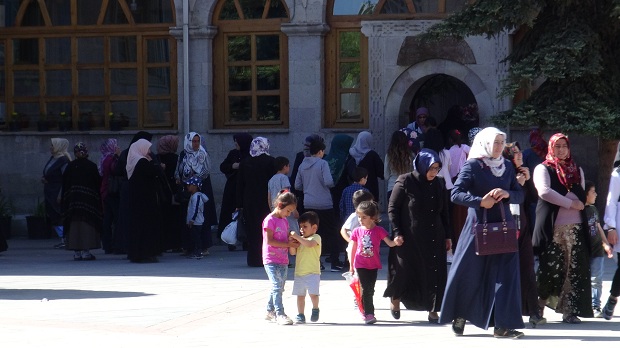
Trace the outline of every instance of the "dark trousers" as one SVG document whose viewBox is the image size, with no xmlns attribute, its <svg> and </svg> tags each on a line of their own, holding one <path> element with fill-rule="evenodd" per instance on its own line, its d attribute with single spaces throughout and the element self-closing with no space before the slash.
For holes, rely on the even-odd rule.
<svg viewBox="0 0 620 348">
<path fill-rule="evenodd" d="M 377 269 L 371 269 L 357 268 L 356 270 L 360 281 L 361 293 L 362 304 L 366 315 L 370 314 L 374 315 L 374 305 L 373 298 L 375 291 L 375 284 L 377 279 L 378 271 Z"/>
<path fill-rule="evenodd" d="M 203 242 L 202 238 L 203 234 L 203 226 L 201 225 L 194 225 L 190 228 L 189 228 L 191 239 L 191 245 L 190 249 L 187 249 L 194 255 L 201 255 L 203 248 Z"/>
<path fill-rule="evenodd" d="M 617 255 L 619 259 L 617 268 L 616 269 L 612 282 L 610 293 L 612 296 L 616 297 L 620 296 L 620 253 L 617 254 Z"/>
<path fill-rule="evenodd" d="M 319 209 L 306 208 L 307 211 L 313 211 L 319 216 L 319 228 L 317 232 L 322 237 L 322 255 L 329 253 L 331 261 L 331 265 L 335 266 L 339 265 L 339 254 L 345 241 L 340 236 L 340 227 L 338 224 L 334 209 L 318 210 Z"/>
</svg>

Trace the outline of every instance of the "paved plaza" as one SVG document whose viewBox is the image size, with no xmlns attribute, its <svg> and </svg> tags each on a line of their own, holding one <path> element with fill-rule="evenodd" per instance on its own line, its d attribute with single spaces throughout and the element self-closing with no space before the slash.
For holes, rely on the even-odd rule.
<svg viewBox="0 0 620 348">
<path fill-rule="evenodd" d="M 464 347 L 507 346 L 582 347 L 620 343 L 620 315 L 609 321 L 598 319 L 584 319 L 582 325 L 561 324 L 561 316 L 548 310 L 544 313 L 550 322 L 533 330 L 528 324 L 522 340 L 498 339 L 492 338 L 492 330 L 485 331 L 467 324 L 464 337 L 454 337 L 449 325 L 442 326 L 429 324 L 426 319 L 427 313 L 403 310 L 400 321 L 394 320 L 389 313 L 389 301 L 382 297 L 386 282 L 385 261 L 388 249 L 383 247 L 384 269 L 380 271 L 375 296 L 377 324 L 365 326 L 353 305 L 352 293 L 340 273 L 326 272 L 322 273 L 319 322 L 302 325 L 282 326 L 264 321 L 265 305 L 269 290 L 269 284 L 263 269 L 246 267 L 244 251 L 229 252 L 225 246 L 213 246 L 210 255 L 200 260 L 187 259 L 172 253 L 165 253 L 156 264 L 130 264 L 123 255 L 104 255 L 101 250 L 94 250 L 97 260 L 74 262 L 71 251 L 52 249 L 55 240 L 30 240 L 17 237 L 9 240 L 9 250 L 0 254 L 0 347 L 112 347 L 116 348 L 169 347 L 362 347 L 366 346 L 417 347 L 447 346 Z M 286 312 L 293 318 L 296 313 L 296 299 L 291 295 L 293 272 L 290 268 L 284 301 Z M 614 260 L 606 260 L 604 292 L 606 298 L 615 266 Z M 310 314 L 310 302 L 308 298 L 306 316 Z"/>
</svg>

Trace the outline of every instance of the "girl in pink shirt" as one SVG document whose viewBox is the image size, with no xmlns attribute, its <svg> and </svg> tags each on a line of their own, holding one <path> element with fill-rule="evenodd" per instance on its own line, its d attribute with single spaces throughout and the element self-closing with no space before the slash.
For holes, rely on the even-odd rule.
<svg viewBox="0 0 620 348">
<path fill-rule="evenodd" d="M 351 235 L 352 248 L 353 252 L 350 273 L 357 272 L 360 281 L 362 305 L 364 309 L 364 322 L 367 324 L 373 324 L 377 321 L 374 315 L 374 309 L 373 298 L 375 290 L 374 289 L 377 278 L 378 269 L 382 268 L 380 256 L 380 246 L 382 239 L 389 247 L 400 246 L 403 242 L 403 238 L 398 236 L 391 241 L 386 230 L 376 224 L 380 221 L 379 216 L 379 209 L 376 202 L 372 201 L 364 201 L 359 204 L 356 211 L 361 226 L 354 229 Z"/>
<path fill-rule="evenodd" d="M 272 288 L 267 305 L 267 313 L 265 319 L 271 321 L 275 321 L 281 325 L 290 325 L 294 322 L 285 314 L 282 300 L 282 296 L 288 271 L 288 253 L 289 247 L 298 247 L 300 243 L 289 236 L 289 226 L 287 218 L 292 212 L 296 210 L 297 202 L 295 195 L 287 190 L 281 190 L 274 203 L 275 207 L 273 211 L 263 220 L 262 229 L 263 238 L 262 249 L 262 254 L 264 267 L 269 279 L 272 284 Z"/>
</svg>

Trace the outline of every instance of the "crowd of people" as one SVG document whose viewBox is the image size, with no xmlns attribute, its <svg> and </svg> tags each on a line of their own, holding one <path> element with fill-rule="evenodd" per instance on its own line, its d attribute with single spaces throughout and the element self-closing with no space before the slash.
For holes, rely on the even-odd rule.
<svg viewBox="0 0 620 348">
<path fill-rule="evenodd" d="M 530 148 L 523 150 L 518 142 L 507 143 L 506 134 L 495 127 L 440 132 L 424 107 L 412 112 L 416 121 L 393 133 L 384 157 L 373 150 L 374 139 L 371 132 L 361 131 L 356 138 L 342 134 L 335 135 L 328 150 L 324 139 L 316 133 L 307 137 L 291 168 L 288 158 L 271 156 L 269 139 L 242 133 L 233 135 L 234 146 L 219 167 L 226 176 L 219 217 L 216 212 L 210 175 L 213 169 L 201 135 L 193 131 L 183 137 L 183 150 L 178 154 L 179 137 L 171 135 L 161 137 L 153 154 L 151 133 L 141 131 L 136 134 L 127 149 L 121 150 L 116 139 L 108 139 L 100 145 L 101 157 L 98 165 L 90 161 L 86 144 L 79 142 L 73 148 L 73 160 L 67 139 L 51 138 L 51 155 L 43 170 L 46 211 L 61 242 L 54 247 L 72 250 L 76 261 L 96 260 L 90 250 L 102 248 L 105 253 L 126 254 L 129 261 L 137 263 L 157 262 L 162 252 L 178 252 L 196 260 L 208 255 L 213 239 L 210 227 L 217 226 L 218 236 L 235 218 L 244 238 L 240 244 L 227 246 L 231 252 L 240 248 L 247 252 L 247 266 L 264 268 L 272 286 L 267 305 L 266 319 L 282 324 L 305 323 L 305 297 L 308 293 L 312 303 L 311 322 L 319 320 L 319 278 L 327 263 L 331 272 L 349 271 L 360 279 L 361 296 L 356 302 L 367 325 L 376 322 L 373 302 L 381 241 L 389 246 L 387 286 L 382 296 L 388 298 L 392 317 L 399 320 L 402 308 L 428 312 L 429 324 L 451 324 L 455 335 L 463 335 L 467 321 L 480 328 L 493 327 L 495 338 L 521 338 L 525 315 L 532 326 L 545 324 L 545 307 L 562 314 L 564 323 L 578 324 L 582 318 L 601 317 L 611 320 L 620 290 L 620 271 L 615 272 L 610 297 L 602 302 L 602 260 L 620 251 L 616 228 L 620 219 L 620 157 L 612 174 L 604 219 L 600 219 L 595 207 L 596 189 L 572 158 L 568 136 L 555 133 L 546 145 L 538 128 L 530 133 Z M 481 221 L 484 210 L 490 222 L 501 221 L 503 215 L 518 226 L 518 251 L 483 256 L 476 253 L 474 229 Z M 285 314 L 282 299 L 290 255 L 296 255 L 294 292 L 298 312 L 294 321 Z M 380 184 L 387 185 L 388 230 L 380 226 Z"/>
</svg>

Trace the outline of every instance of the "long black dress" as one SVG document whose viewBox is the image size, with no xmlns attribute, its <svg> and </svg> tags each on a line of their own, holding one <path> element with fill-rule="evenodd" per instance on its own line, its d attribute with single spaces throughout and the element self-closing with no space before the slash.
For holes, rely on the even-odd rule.
<svg viewBox="0 0 620 348">
<path fill-rule="evenodd" d="M 241 152 L 236 149 L 232 149 L 228 154 L 224 161 L 220 165 L 220 170 L 227 178 L 224 189 L 222 199 L 221 206 L 218 229 L 218 238 L 226 226 L 232 222 L 232 215 L 237 207 L 236 202 L 236 193 L 238 170 L 231 167 L 235 163 L 240 163 L 241 159 Z"/>
<path fill-rule="evenodd" d="M 421 177 L 417 171 L 398 176 L 388 206 L 388 214 L 392 225 L 393 237 L 400 235 L 405 239 L 401 247 L 390 248 L 388 259 L 388 284 L 383 296 L 398 299 L 409 309 L 436 312 L 440 311 L 447 278 L 446 247 L 446 240 L 451 238 L 448 209 L 449 203 L 447 197 L 444 178 L 436 177 L 430 182 Z"/>
<path fill-rule="evenodd" d="M 163 250 L 176 249 L 181 249 L 181 233 L 178 228 L 180 220 L 185 220 L 185 216 L 181 213 L 179 204 L 168 204 L 168 202 L 164 202 L 165 206 L 163 219 L 164 221 L 164 239 Z M 160 184 L 168 184 L 163 188 L 166 190 L 170 190 L 170 193 L 173 194 L 178 191 L 175 176 L 174 176 L 177 165 L 178 155 L 174 153 L 157 154 L 157 160 L 161 163 L 165 165 L 164 174 L 167 181 Z"/>
<path fill-rule="evenodd" d="M 158 176 L 161 172 L 160 167 L 142 157 L 138 162 L 128 183 L 129 223 L 130 228 L 127 235 L 127 249 L 128 259 L 133 262 L 149 262 L 156 261 L 156 257 L 162 250 L 161 244 L 163 237 L 163 213 L 161 207 L 162 200 L 160 186 L 160 179 Z"/>
<path fill-rule="evenodd" d="M 62 226 L 62 208 L 59 200 L 62 188 L 63 180 L 63 172 L 66 165 L 70 162 L 68 158 L 64 156 L 57 158 L 51 157 L 44 168 L 43 175 L 46 181 L 44 186 L 45 210 L 48 218 L 49 218 L 52 226 Z"/>
<path fill-rule="evenodd" d="M 243 216 L 245 219 L 245 228 L 247 236 L 247 245 L 248 249 L 247 260 L 247 265 L 253 267 L 263 267 L 262 254 L 262 221 L 270 212 L 266 197 L 268 194 L 268 181 L 276 172 L 274 158 L 266 154 L 262 154 L 256 157 L 248 157 L 242 160 L 239 168 L 236 195 L 237 203 L 237 207 L 243 209 Z"/>
</svg>

